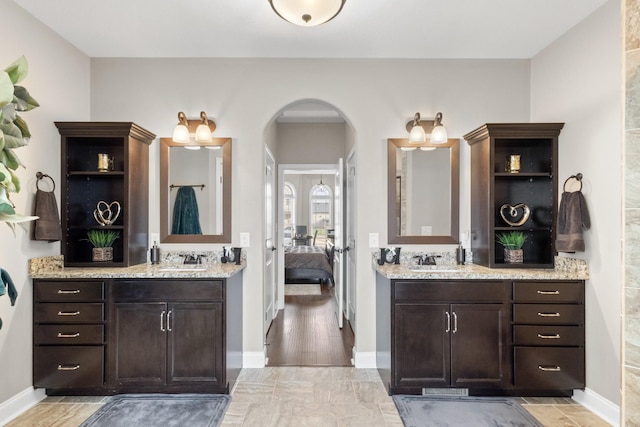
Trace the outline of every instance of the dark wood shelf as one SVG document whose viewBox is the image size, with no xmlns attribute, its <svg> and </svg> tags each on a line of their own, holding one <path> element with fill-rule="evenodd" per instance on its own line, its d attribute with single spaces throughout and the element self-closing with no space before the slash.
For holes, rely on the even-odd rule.
<svg viewBox="0 0 640 427">
<path fill-rule="evenodd" d="M 61 224 L 64 231 L 61 243 L 61 252 L 64 256 L 65 266 L 82 267 L 122 267 L 146 262 L 148 242 L 148 210 L 149 146 L 156 136 L 132 122 L 55 122 L 61 136 L 61 172 L 66 181 L 62 187 L 61 214 Z M 91 262 L 91 246 L 86 238 L 86 231 L 94 229 L 119 230 L 119 237 L 113 245 L 114 260 L 110 262 Z M 114 225 L 100 226 L 93 216 L 99 202 L 110 204 L 117 201 L 120 205 L 120 213 Z M 107 154 L 112 158 L 115 170 L 103 172 L 97 170 L 97 159 L 99 154 Z"/>
<path fill-rule="evenodd" d="M 471 148 L 471 233 L 474 237 L 470 245 L 475 263 L 492 268 L 553 268 L 554 264 L 558 197 L 558 158 L 558 138 L 563 123 L 505 123 L 501 124 L 486 124 L 464 136 Z M 524 247 L 524 263 L 504 264 L 503 249 L 496 241 L 498 233 L 521 230 L 527 237 Z M 520 227 L 508 226 L 501 216 L 500 210 L 503 205 L 522 205 L 527 205 L 530 211 L 529 219 Z M 520 173 L 505 172 L 506 160 L 513 155 L 520 155 Z"/>
</svg>

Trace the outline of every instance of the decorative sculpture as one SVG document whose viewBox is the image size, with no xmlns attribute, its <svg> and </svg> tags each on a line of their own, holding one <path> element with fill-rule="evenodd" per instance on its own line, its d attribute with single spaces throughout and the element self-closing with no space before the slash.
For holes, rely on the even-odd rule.
<svg viewBox="0 0 640 427">
<path fill-rule="evenodd" d="M 114 201 L 109 204 L 102 200 L 97 203 L 97 207 L 93 214 L 95 219 L 101 226 L 105 226 L 112 225 L 117 219 L 121 211 L 121 207 L 118 201 Z"/>
<path fill-rule="evenodd" d="M 520 203 L 514 206 L 507 204 L 502 205 L 500 209 L 500 214 L 505 223 L 511 226 L 520 226 L 524 224 L 528 219 L 530 215 L 530 208 L 525 204 Z M 505 215 L 505 211 L 508 211 L 508 215 L 511 219 L 507 219 L 507 215 Z M 520 217 L 519 209 L 522 209 L 522 216 Z M 518 216 L 520 219 L 518 220 Z"/>
</svg>

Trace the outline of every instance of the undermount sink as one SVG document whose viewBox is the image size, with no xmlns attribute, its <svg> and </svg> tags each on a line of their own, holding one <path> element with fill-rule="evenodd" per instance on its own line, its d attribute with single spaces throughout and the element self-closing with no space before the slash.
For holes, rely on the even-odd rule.
<svg viewBox="0 0 640 427">
<path fill-rule="evenodd" d="M 160 267 L 160 271 L 170 271 L 174 272 L 187 271 L 206 271 L 207 269 L 208 268 L 202 265 L 194 265 L 184 264 L 186 265 L 182 265 L 164 266 Z"/>
<path fill-rule="evenodd" d="M 419 266 L 412 266 L 407 268 L 412 272 L 460 272 L 460 267 L 453 265 L 421 265 Z"/>
</svg>

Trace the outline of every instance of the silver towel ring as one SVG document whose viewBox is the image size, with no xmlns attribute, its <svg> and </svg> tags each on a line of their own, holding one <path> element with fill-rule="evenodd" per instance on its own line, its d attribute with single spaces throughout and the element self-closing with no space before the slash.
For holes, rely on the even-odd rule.
<svg viewBox="0 0 640 427">
<path fill-rule="evenodd" d="M 36 175 L 37 178 L 36 185 L 37 190 L 41 190 L 40 189 L 38 185 L 41 179 L 48 178 L 51 182 L 53 186 L 53 189 L 50 191 L 55 191 L 55 187 L 56 185 L 54 180 L 53 179 L 53 178 L 46 174 L 44 174 L 41 172 L 37 172 Z"/>
<path fill-rule="evenodd" d="M 583 176 L 582 173 L 579 173 L 575 175 L 572 175 L 566 179 L 563 185 L 563 191 L 566 192 L 574 192 L 581 191 L 582 189 L 582 180 Z M 572 191 L 568 191 L 567 188 L 567 184 L 572 180 L 576 180 L 579 184 L 579 188 L 577 189 L 573 189 Z"/>
</svg>

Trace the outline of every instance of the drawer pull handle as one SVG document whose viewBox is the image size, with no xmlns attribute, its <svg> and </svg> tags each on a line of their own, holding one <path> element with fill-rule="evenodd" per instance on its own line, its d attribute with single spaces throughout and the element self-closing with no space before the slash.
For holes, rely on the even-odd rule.
<svg viewBox="0 0 640 427">
<path fill-rule="evenodd" d="M 167 314 L 167 331 L 171 332 L 172 330 L 171 320 L 172 310 L 170 310 Z"/>
<path fill-rule="evenodd" d="M 160 315 L 160 330 L 163 332 L 167 331 L 166 330 L 164 324 L 164 318 L 166 311 L 163 310 Z"/>
<path fill-rule="evenodd" d="M 74 371 L 79 369 L 80 367 L 80 365 L 79 364 L 71 365 L 64 365 L 60 364 L 57 368 L 58 371 Z"/>
<path fill-rule="evenodd" d="M 451 317 L 449 312 L 445 312 L 447 323 L 446 329 L 445 332 L 448 333 L 450 332 L 451 328 Z"/>
<path fill-rule="evenodd" d="M 76 316 L 80 314 L 80 311 L 72 311 L 74 312 L 68 311 L 59 311 L 58 314 L 58 316 Z"/>
<path fill-rule="evenodd" d="M 78 289 L 72 290 L 68 290 L 60 289 L 56 292 L 59 294 L 79 294 L 81 291 Z"/>
<path fill-rule="evenodd" d="M 560 335 L 558 334 L 537 334 L 538 338 L 545 339 L 560 339 Z"/>
<path fill-rule="evenodd" d="M 538 369 L 545 372 L 560 372 L 561 370 L 562 369 L 558 366 L 546 366 L 540 365 L 539 364 Z"/>
<path fill-rule="evenodd" d="M 560 313 L 554 312 L 556 313 L 546 313 L 538 312 L 537 315 L 541 317 L 560 317 Z"/>
<path fill-rule="evenodd" d="M 73 333 L 65 333 L 59 332 L 57 335 L 58 338 L 76 338 L 80 336 L 80 334 L 79 332 Z"/>
<path fill-rule="evenodd" d="M 541 295 L 559 295 L 560 293 L 559 291 L 555 290 L 553 291 L 537 290 L 537 293 Z"/>
<path fill-rule="evenodd" d="M 458 326 L 457 315 L 455 312 L 452 312 L 453 317 L 454 321 L 454 325 L 453 328 L 452 333 L 457 333 Z"/>
</svg>

